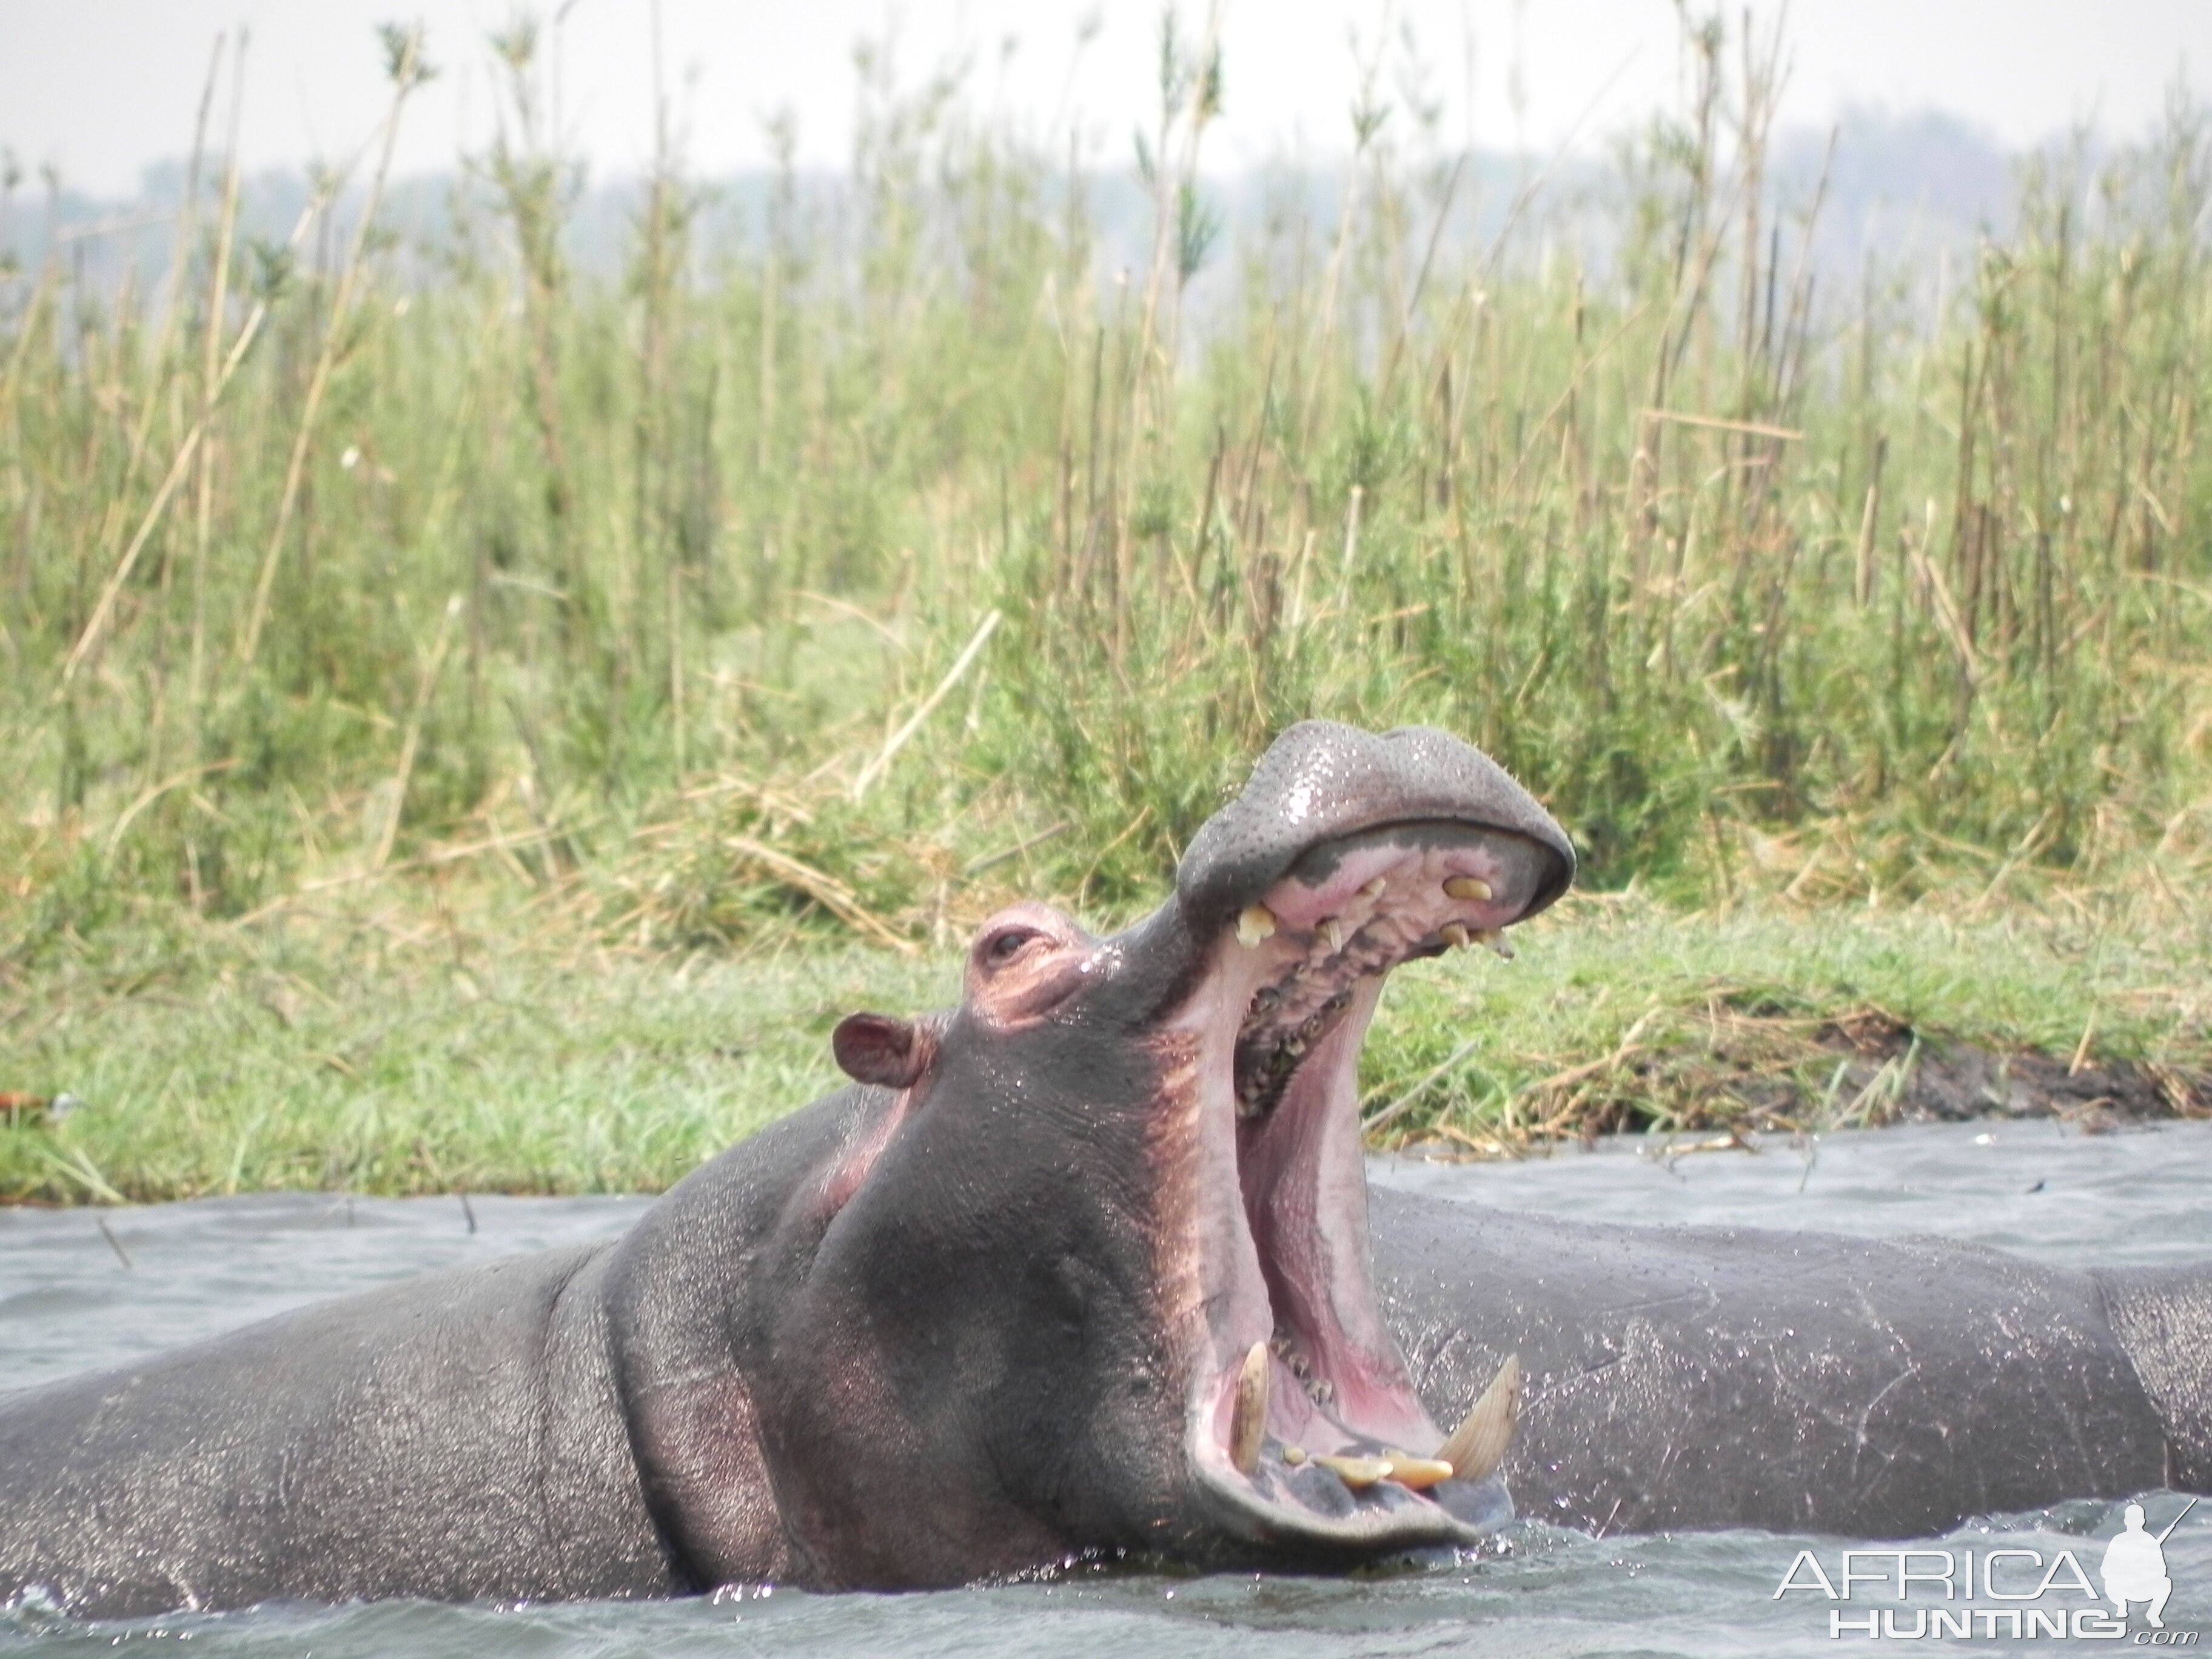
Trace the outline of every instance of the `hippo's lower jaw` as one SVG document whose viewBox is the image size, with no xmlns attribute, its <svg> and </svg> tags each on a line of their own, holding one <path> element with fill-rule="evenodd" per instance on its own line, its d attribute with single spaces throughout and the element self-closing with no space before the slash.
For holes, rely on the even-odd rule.
<svg viewBox="0 0 2212 1659">
<path fill-rule="evenodd" d="M 1186 1410 L 1188 1467 L 1218 1527 L 1277 1558 L 1288 1552 L 1326 1562 L 1433 1545 L 1470 1543 L 1511 1515 L 1497 1470 L 1515 1402 L 1501 1392 L 1484 1420 L 1447 1441 L 1418 1401 L 1404 1361 L 1377 1310 L 1370 1263 L 1357 1078 L 1358 1052 L 1386 974 L 1399 963 L 1491 935 L 1526 912 L 1553 855 L 1522 837 L 1479 824 L 1431 821 L 1389 825 L 1316 843 L 1221 933 L 1200 986 L 1170 1028 L 1170 1084 L 1183 1110 L 1161 1151 L 1190 1169 L 1185 1227 L 1173 1241 L 1163 1279 L 1184 1291 L 1196 1354 Z"/>
</svg>

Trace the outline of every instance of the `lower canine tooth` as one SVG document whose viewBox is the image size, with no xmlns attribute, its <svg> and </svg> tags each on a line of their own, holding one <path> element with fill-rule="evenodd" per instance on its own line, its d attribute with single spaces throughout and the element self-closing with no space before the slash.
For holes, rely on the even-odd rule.
<svg viewBox="0 0 2212 1659">
<path fill-rule="evenodd" d="M 1443 884 L 1443 890 L 1450 898 L 1488 902 L 1494 896 L 1492 888 L 1486 881 L 1474 876 L 1461 876 L 1449 878 Z"/>
<path fill-rule="evenodd" d="M 1379 897 L 1387 889 L 1387 878 L 1377 876 L 1358 890 L 1361 896 L 1371 899 Z"/>
<path fill-rule="evenodd" d="M 1463 924 L 1455 921 L 1444 924 L 1439 930 L 1439 935 L 1447 945 L 1455 948 L 1463 948 L 1470 943 L 1472 936 L 1469 931 Z"/>
<path fill-rule="evenodd" d="M 1394 1469 L 1393 1461 L 1383 1458 L 1316 1455 L 1310 1461 L 1336 1474 L 1349 1488 L 1362 1490 L 1391 1476 Z"/>
<path fill-rule="evenodd" d="M 1484 945 L 1504 960 L 1511 961 L 1515 957 L 1515 951 L 1502 932 L 1492 931 L 1474 935 L 1476 942 Z"/>
<path fill-rule="evenodd" d="M 1518 1355 L 1509 1356 L 1489 1386 L 1437 1453 L 1437 1459 L 1449 1464 L 1462 1480 L 1477 1481 L 1486 1479 L 1498 1468 L 1511 1444 L 1519 1411 L 1522 1375 Z"/>
<path fill-rule="evenodd" d="M 1237 934 L 1240 944 L 1247 948 L 1254 948 L 1276 932 L 1276 917 L 1264 904 L 1253 904 L 1241 912 L 1237 922 Z"/>
<path fill-rule="evenodd" d="M 1340 953 L 1344 946 L 1344 935 L 1341 924 L 1338 918 L 1333 916 L 1324 919 L 1320 924 L 1320 930 L 1327 939 L 1333 954 Z"/>
<path fill-rule="evenodd" d="M 1246 1355 L 1237 1377 L 1229 1440 L 1230 1458 L 1238 1472 L 1249 1476 L 1258 1469 L 1268 1408 L 1269 1381 L 1269 1352 L 1266 1341 L 1255 1342 Z"/>
</svg>

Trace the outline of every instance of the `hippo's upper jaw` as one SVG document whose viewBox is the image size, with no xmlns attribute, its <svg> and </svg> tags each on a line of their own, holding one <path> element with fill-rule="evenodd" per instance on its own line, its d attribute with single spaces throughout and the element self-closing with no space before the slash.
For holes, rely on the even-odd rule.
<svg viewBox="0 0 2212 1659">
<path fill-rule="evenodd" d="M 1401 962 L 1491 935 L 1552 901 L 1571 878 L 1572 850 L 1549 816 L 1486 757 L 1437 732 L 1370 734 L 1317 724 L 1294 728 L 1269 752 L 1246 792 L 1195 841 L 1179 881 L 1183 921 L 1202 951 L 1203 971 L 1161 1038 L 1168 1106 L 1156 1146 L 1164 1197 L 1162 1277 L 1190 1347 L 1185 1431 L 1188 1469 L 1214 1525 L 1261 1549 L 1326 1560 L 1469 1539 L 1510 1513 L 1494 1463 L 1503 1444 L 1470 1457 L 1464 1436 L 1453 1448 L 1424 1410 L 1376 1304 L 1369 1256 L 1357 1075 L 1359 1048 L 1387 972 Z M 1452 1451 L 1483 1467 L 1443 1469 Z"/>
</svg>

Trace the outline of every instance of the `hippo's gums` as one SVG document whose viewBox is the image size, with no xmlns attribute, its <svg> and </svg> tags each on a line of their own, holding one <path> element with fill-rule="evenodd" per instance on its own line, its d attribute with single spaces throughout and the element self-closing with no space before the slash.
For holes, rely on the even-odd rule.
<svg viewBox="0 0 2212 1659">
<path fill-rule="evenodd" d="M 1125 933 L 1099 940 L 1042 906 L 1015 906 L 980 930 L 958 1010 L 915 1022 L 859 1013 L 836 1031 L 837 1060 L 858 1081 L 695 1171 L 618 1241 L 422 1279 L 306 1310 L 164 1357 L 0 1400 L 0 1588 L 96 1614 L 238 1605 L 273 1597 L 560 1598 L 677 1594 L 740 1579 L 838 1587 L 947 1585 L 1097 1550 L 1218 1566 L 1328 1568 L 1477 1538 L 1510 1513 L 1500 1468 L 1521 1415 L 1524 1443 L 1504 1468 L 1534 1513 L 1591 1527 L 1759 1524 L 1891 1532 L 1942 1527 L 1969 1511 L 2205 1480 L 2212 1468 L 2212 1293 L 2201 1276 L 2069 1275 L 1970 1250 L 1776 1235 L 1574 1225 L 1385 1194 L 1373 1248 L 1356 1111 L 1358 1051 L 1389 969 L 1491 935 L 1556 899 L 1574 871 L 1569 842 L 1537 804 L 1477 750 L 1429 729 L 1371 735 L 1314 722 L 1288 732 L 1191 845 L 1169 902 Z"/>
</svg>

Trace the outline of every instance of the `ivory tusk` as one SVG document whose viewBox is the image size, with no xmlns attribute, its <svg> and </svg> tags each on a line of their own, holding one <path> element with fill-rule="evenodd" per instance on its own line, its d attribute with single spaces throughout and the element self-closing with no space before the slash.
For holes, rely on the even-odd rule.
<svg viewBox="0 0 2212 1659">
<path fill-rule="evenodd" d="M 1480 1481 L 1495 1473 L 1511 1447 L 1520 1406 L 1522 1372 L 1517 1355 L 1508 1356 L 1490 1385 L 1437 1453 L 1437 1459 L 1451 1463 L 1459 1480 Z"/>
<path fill-rule="evenodd" d="M 1229 1441 L 1230 1459 L 1237 1470 L 1250 1477 L 1258 1468 L 1268 1411 L 1270 1355 L 1266 1341 L 1255 1342 L 1244 1358 L 1237 1382 Z"/>
</svg>

